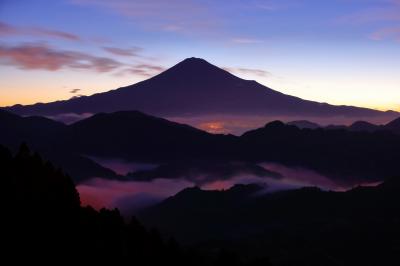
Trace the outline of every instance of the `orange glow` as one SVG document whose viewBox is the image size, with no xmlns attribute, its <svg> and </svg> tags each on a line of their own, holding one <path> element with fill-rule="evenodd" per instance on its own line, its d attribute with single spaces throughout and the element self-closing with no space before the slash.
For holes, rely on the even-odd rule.
<svg viewBox="0 0 400 266">
<path fill-rule="evenodd" d="M 226 133 L 226 129 L 223 122 L 207 122 L 199 125 L 199 128 L 204 130 L 210 133 Z"/>
</svg>

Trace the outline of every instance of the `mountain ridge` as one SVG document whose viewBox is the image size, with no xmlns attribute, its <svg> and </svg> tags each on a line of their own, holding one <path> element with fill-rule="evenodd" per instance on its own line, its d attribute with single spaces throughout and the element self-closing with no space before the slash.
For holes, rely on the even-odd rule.
<svg viewBox="0 0 400 266">
<path fill-rule="evenodd" d="M 384 112 L 366 108 L 342 105 L 338 106 L 303 99 L 276 91 L 253 80 L 242 79 L 202 59 L 196 58 L 188 58 L 159 74 L 146 80 L 127 86 L 105 92 L 68 100 L 22 106 L 18 105 L 3 108 L 20 115 L 54 115 L 70 113 L 80 114 L 85 113 L 113 112 L 125 110 L 138 110 L 145 113 L 162 117 L 175 116 L 185 116 L 219 114 L 248 115 L 311 115 L 321 117 L 341 116 L 348 117 L 393 117 L 400 115 L 392 110 Z"/>
</svg>

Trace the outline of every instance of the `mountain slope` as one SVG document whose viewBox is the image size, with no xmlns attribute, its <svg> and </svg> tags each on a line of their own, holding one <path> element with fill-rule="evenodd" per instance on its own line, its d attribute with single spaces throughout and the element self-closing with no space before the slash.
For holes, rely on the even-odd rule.
<svg viewBox="0 0 400 266">
<path fill-rule="evenodd" d="M 384 126 L 384 129 L 389 130 L 396 133 L 400 134 L 400 118 L 398 118 L 390 122 Z"/>
<path fill-rule="evenodd" d="M 109 114 L 105 113 L 98 114 L 78 122 L 69 126 L 71 136 L 73 136 L 73 143 L 71 143 L 80 153 L 101 156 L 116 158 L 123 158 L 134 160 L 168 161 L 178 159 L 187 158 L 206 157 L 211 158 L 229 157 L 229 152 L 233 148 L 236 137 L 224 135 L 214 135 L 186 125 L 173 122 L 164 119 L 151 116 L 135 111 L 122 111 Z"/>
<path fill-rule="evenodd" d="M 241 79 L 213 65 L 202 59 L 194 58 L 188 58 L 160 74 L 147 80 L 132 85 L 107 92 L 73 99 L 45 104 L 41 103 L 27 106 L 16 105 L 5 109 L 20 114 L 53 115 L 67 113 L 87 113 L 110 112 L 125 110 L 138 110 L 150 114 L 164 117 L 169 116 L 204 115 L 211 114 L 260 115 L 286 115 L 326 117 L 334 116 L 357 117 L 394 116 L 394 112 L 382 112 L 370 109 L 347 106 L 337 106 L 305 100 L 275 91 L 254 81 Z"/>
<path fill-rule="evenodd" d="M 138 218 L 149 227 L 155 226 L 167 234 L 176 236 L 179 241 L 186 243 L 194 243 L 208 250 L 212 250 L 221 245 L 251 255 L 269 253 L 273 261 L 279 261 L 284 265 L 395 265 L 399 263 L 398 252 L 399 222 L 399 177 L 375 187 L 360 187 L 344 192 L 323 191 L 312 187 L 266 194 L 255 185 L 245 185 L 235 186 L 228 190 L 216 191 L 208 191 L 197 188 L 186 189 L 156 205 L 145 210 L 138 214 Z M 311 258 L 313 263 L 307 262 Z"/>
</svg>

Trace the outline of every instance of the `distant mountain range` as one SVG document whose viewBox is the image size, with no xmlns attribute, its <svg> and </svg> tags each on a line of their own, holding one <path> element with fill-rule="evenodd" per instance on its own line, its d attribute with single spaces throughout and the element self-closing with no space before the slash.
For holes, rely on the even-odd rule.
<svg viewBox="0 0 400 266">
<path fill-rule="evenodd" d="M 332 129 L 345 129 L 351 131 L 361 131 L 370 132 L 385 131 L 389 131 L 400 135 L 400 118 L 398 118 L 384 125 L 377 125 L 364 121 L 357 121 L 349 126 L 341 125 L 336 125 L 322 126 L 316 123 L 305 120 L 288 122 L 287 125 L 293 125 L 301 129 L 315 129 L 319 128 Z"/>
<path fill-rule="evenodd" d="M 224 70 L 213 65 L 202 59 L 196 58 L 188 58 L 160 74 L 149 79 L 129 86 L 106 92 L 67 100 L 48 103 L 40 103 L 25 106 L 17 105 L 4 109 L 20 115 L 37 115 L 50 116 L 73 113 L 80 114 L 86 113 L 113 112 L 124 110 L 138 110 L 148 114 L 164 117 L 179 116 L 201 116 L 213 114 L 244 115 L 290 116 L 317 117 L 342 117 L 358 119 L 382 117 L 388 120 L 398 117 L 399 113 L 391 111 L 385 112 L 364 108 L 349 106 L 338 106 L 306 100 L 284 94 L 271 89 L 252 80 L 245 80 L 237 77 Z"/>
<path fill-rule="evenodd" d="M 211 134 L 192 127 L 141 113 L 137 111 L 130 111 L 98 114 L 70 125 L 66 125 L 41 117 L 22 117 L 0 110 L 0 143 L 15 151 L 22 141 L 27 142 L 32 149 L 40 152 L 70 173 L 77 181 L 96 176 L 115 178 L 146 178 L 151 179 L 159 172 L 170 175 L 190 172 L 194 170 L 209 173 L 240 171 L 256 173 L 261 176 L 268 174 L 254 164 L 265 162 L 276 162 L 291 166 L 311 169 L 340 182 L 357 182 L 361 180 L 377 181 L 393 175 L 398 171 L 400 143 L 400 137 L 390 131 L 364 132 L 354 132 L 349 130 L 303 129 L 277 121 L 269 123 L 263 127 L 249 131 L 241 136 Z M 107 158 L 118 158 L 130 161 L 155 163 L 165 165 L 161 168 L 145 173 L 133 173 L 128 177 L 119 176 L 110 170 L 101 166 L 90 160 L 87 156 Z M 398 119 L 388 124 L 388 128 L 397 128 Z M 243 162 L 246 164 L 236 165 L 228 162 Z"/>
</svg>

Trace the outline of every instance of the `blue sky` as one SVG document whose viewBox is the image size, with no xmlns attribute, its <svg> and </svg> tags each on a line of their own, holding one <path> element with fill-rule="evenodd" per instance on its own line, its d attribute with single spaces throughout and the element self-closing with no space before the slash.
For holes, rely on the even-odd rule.
<svg viewBox="0 0 400 266">
<path fill-rule="evenodd" d="M 150 77 L 188 57 L 201 57 L 243 78 L 256 80 L 276 90 L 303 98 L 337 104 L 355 105 L 383 109 L 400 109 L 400 0 L 335 0 L 327 1 L 305 0 L 249 0 L 245 1 L 177 0 L 167 1 L 155 0 L 139 1 L 117 0 L 113 1 L 99 0 L 0 0 L 0 106 L 23 103 L 45 102 L 68 98 L 81 94 L 89 95 L 127 85 Z"/>
</svg>

